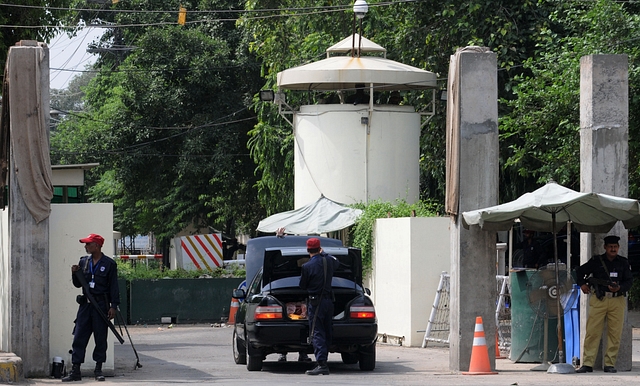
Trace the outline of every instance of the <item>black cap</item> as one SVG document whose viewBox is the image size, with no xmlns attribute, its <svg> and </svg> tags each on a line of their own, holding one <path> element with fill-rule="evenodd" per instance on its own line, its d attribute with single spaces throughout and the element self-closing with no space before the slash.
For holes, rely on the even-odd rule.
<svg viewBox="0 0 640 386">
<path fill-rule="evenodd" d="M 618 239 L 619 241 L 620 237 L 613 235 L 609 235 L 611 236 L 606 236 L 604 239 L 604 243 L 605 245 L 610 244 L 618 244 Z"/>
</svg>

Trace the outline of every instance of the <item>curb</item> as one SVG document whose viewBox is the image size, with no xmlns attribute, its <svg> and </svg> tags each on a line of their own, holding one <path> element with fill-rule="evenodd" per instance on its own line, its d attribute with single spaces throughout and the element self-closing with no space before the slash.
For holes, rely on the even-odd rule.
<svg viewBox="0 0 640 386">
<path fill-rule="evenodd" d="M 24 379 L 23 374 L 23 366 L 21 358 L 12 353 L 0 352 L 0 383 L 18 383 Z"/>
</svg>

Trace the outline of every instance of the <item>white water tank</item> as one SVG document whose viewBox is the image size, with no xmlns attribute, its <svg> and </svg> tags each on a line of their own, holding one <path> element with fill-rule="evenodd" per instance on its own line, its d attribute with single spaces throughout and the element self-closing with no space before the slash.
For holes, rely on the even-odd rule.
<svg viewBox="0 0 640 386">
<path fill-rule="evenodd" d="M 437 87 L 437 81 L 434 73 L 387 59 L 386 49 L 367 39 L 355 34 L 327 49 L 327 58 L 283 71 L 277 74 L 277 88 L 303 92 L 326 92 L 337 91 L 340 95 L 353 94 L 357 90 L 364 90 L 363 97 L 356 99 L 358 103 L 304 105 L 292 110 L 295 139 L 295 207 L 299 208 L 317 200 L 321 194 L 334 201 L 345 204 L 379 200 L 393 202 L 401 198 L 412 204 L 419 199 L 419 166 L 421 117 L 413 107 L 396 104 L 374 104 L 374 95 L 382 92 L 431 90 L 434 99 L 433 89 Z M 350 56 L 331 56 L 350 52 Z M 367 53 L 375 56 L 360 56 Z"/>
<path fill-rule="evenodd" d="M 300 207 L 316 200 L 322 194 L 338 202 L 345 204 L 375 200 L 394 201 L 399 198 L 413 204 L 419 197 L 419 154 L 420 116 L 412 106 L 384 105 L 374 105 L 369 126 L 366 122 L 369 118 L 368 105 L 337 104 L 303 105 L 294 117 L 295 137 L 295 208 Z"/>
</svg>

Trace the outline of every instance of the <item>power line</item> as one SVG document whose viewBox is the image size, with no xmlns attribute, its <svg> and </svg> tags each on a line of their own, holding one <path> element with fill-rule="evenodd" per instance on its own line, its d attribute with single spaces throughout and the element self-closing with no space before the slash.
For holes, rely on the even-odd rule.
<svg viewBox="0 0 640 386">
<path fill-rule="evenodd" d="M 270 18 L 297 17 L 317 14 L 341 12 L 352 8 L 352 4 L 347 5 L 299 8 L 283 8 L 251 10 L 218 10 L 186 11 L 191 14 L 208 13 L 230 13 L 247 14 L 277 12 L 288 12 L 277 14 L 231 18 L 205 19 L 190 21 L 186 21 L 186 24 L 198 24 L 216 22 L 231 22 L 267 19 Z M 107 10 L 64 8 L 7 4 L 0 4 L 0 6 L 10 6 L 51 10 L 82 11 L 132 13 L 158 13 L 176 15 L 177 17 L 178 10 L 151 11 L 147 10 L 135 10 L 113 9 Z M 92 24 L 88 26 L 98 28 L 120 28 L 162 26 L 178 25 L 177 21 L 175 22 L 139 23 L 127 24 Z M 33 26 L 17 25 L 0 25 L 0 27 L 11 28 L 42 29 L 52 28 L 55 29 L 76 29 L 80 26 L 42 25 Z M 385 2 L 369 5 L 369 7 L 381 7 L 401 4 L 422 2 L 427 0 L 398 0 L 400 1 Z M 296 13 L 289 12 L 303 11 Z"/>
<path fill-rule="evenodd" d="M 142 130 L 187 130 L 200 129 L 220 126 L 242 122 L 257 119 L 253 116 L 251 117 L 221 122 L 221 120 L 236 116 L 249 108 L 245 107 L 241 109 L 221 117 L 213 121 L 196 126 L 191 125 L 187 126 L 160 127 L 150 126 L 135 127 L 135 129 Z M 99 120 L 92 117 L 83 115 L 79 113 L 60 109 L 55 107 L 51 108 L 58 110 L 63 114 L 73 116 L 82 119 L 89 120 L 107 125 L 111 124 L 105 121 Z"/>
<path fill-rule="evenodd" d="M 117 150 L 92 151 L 90 153 L 84 152 L 71 152 L 51 151 L 51 154 L 61 156 L 78 156 L 89 157 L 97 155 L 124 155 L 142 157 L 169 157 L 176 158 L 174 157 L 185 158 L 211 158 L 213 157 L 218 158 L 222 156 L 227 157 L 250 157 L 250 153 L 211 154 L 178 154 L 156 153 L 149 153 L 129 152 Z"/>
<path fill-rule="evenodd" d="M 233 13 L 258 13 L 290 11 L 332 10 L 339 11 L 353 8 L 353 3 L 349 2 L 349 4 L 341 5 L 331 5 L 308 7 L 269 8 L 248 10 L 246 9 L 230 9 L 208 10 L 186 10 L 187 14 L 209 14 L 222 13 L 226 14 Z M 89 8 L 79 8 L 57 7 L 42 6 L 4 3 L 0 5 L 5 7 L 28 8 L 48 10 L 77 11 L 83 11 L 101 13 L 126 13 L 155 14 L 177 13 L 180 11 L 175 9 L 159 10 L 138 10 L 118 8 L 105 9 Z M 427 0 L 400 0 L 396 1 L 388 1 L 367 5 L 370 7 L 378 7 L 408 3 L 422 2 Z M 123 1 L 118 4 L 123 4 Z"/>
</svg>

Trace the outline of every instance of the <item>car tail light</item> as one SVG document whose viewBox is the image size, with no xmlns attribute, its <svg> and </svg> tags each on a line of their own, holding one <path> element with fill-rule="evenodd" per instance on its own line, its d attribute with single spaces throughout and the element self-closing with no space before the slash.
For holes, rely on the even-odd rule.
<svg viewBox="0 0 640 386">
<path fill-rule="evenodd" d="M 357 306 L 350 306 L 350 318 L 355 319 L 372 319 L 376 316 L 374 306 L 364 306 L 361 305 Z"/>
<path fill-rule="evenodd" d="M 255 311 L 255 320 L 265 320 L 282 319 L 283 315 L 283 310 L 282 306 L 276 305 L 271 305 L 267 306 L 258 306 Z"/>
</svg>

